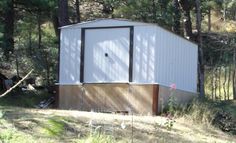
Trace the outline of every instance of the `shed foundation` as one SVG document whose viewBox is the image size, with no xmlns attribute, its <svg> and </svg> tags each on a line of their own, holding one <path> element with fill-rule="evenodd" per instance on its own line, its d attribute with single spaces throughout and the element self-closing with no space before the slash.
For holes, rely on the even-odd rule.
<svg viewBox="0 0 236 143">
<path fill-rule="evenodd" d="M 178 104 L 185 103 L 189 102 L 193 98 L 195 94 L 183 91 L 177 90 L 172 91 L 167 87 L 161 86 L 157 84 L 136 84 L 114 83 L 96 83 L 92 84 L 72 85 L 59 85 L 59 99 L 58 104 L 60 109 L 66 109 L 86 111 L 107 112 L 125 112 L 142 115 L 156 115 L 162 111 L 167 104 L 168 100 L 170 96 L 176 96 Z"/>
</svg>

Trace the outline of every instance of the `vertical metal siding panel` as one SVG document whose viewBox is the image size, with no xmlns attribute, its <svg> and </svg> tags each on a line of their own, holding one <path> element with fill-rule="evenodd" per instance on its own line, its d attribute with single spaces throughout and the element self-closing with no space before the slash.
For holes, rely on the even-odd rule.
<svg viewBox="0 0 236 143">
<path fill-rule="evenodd" d="M 156 69 L 157 67 L 155 66 L 156 60 L 155 55 L 156 57 L 156 37 L 155 26 L 135 26 L 134 29 L 134 51 L 133 70 L 133 81 L 137 83 L 151 83 L 155 82 L 156 76 Z"/>
<path fill-rule="evenodd" d="M 169 85 L 173 83 L 176 84 L 177 88 L 183 90 L 194 92 L 196 92 L 196 81 L 195 79 L 197 74 L 196 63 L 197 60 L 196 55 L 196 46 L 193 44 L 177 36 L 158 27 L 157 28 L 157 34 L 158 32 L 157 40 L 158 50 L 156 60 L 157 58 L 157 82 L 163 85 L 169 86 Z"/>
<path fill-rule="evenodd" d="M 63 84 L 75 84 L 80 82 L 80 50 L 81 42 L 80 38 L 81 36 L 80 31 L 82 30 L 78 29 L 62 29 L 61 32 L 60 45 L 61 43 L 60 61 L 60 83 Z"/>
</svg>

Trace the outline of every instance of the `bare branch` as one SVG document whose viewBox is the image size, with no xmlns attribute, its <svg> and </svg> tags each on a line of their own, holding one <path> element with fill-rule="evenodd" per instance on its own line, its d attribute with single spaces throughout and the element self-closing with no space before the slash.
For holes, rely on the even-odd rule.
<svg viewBox="0 0 236 143">
<path fill-rule="evenodd" d="M 5 92 L 4 93 L 0 95 L 0 98 L 5 96 L 15 88 L 27 78 L 33 71 L 33 68 L 30 72 L 17 83 Z"/>
</svg>

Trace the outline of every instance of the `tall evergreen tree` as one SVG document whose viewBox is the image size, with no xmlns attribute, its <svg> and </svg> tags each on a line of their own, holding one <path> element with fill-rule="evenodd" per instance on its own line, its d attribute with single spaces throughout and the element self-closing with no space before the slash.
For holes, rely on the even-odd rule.
<svg viewBox="0 0 236 143">
<path fill-rule="evenodd" d="M 179 0 L 181 6 L 183 11 L 184 18 L 184 22 L 185 36 L 190 39 L 193 39 L 192 26 L 191 17 L 190 12 L 193 6 L 193 4 L 191 0 Z"/>
<path fill-rule="evenodd" d="M 14 20 L 15 16 L 14 7 L 14 1 L 12 0 L 7 0 L 5 4 L 5 8 L 4 6 L 3 10 L 4 8 L 3 15 L 4 26 L 3 35 L 4 33 L 3 38 L 3 46 L 4 54 L 7 58 L 8 60 L 9 58 L 9 54 L 14 51 Z"/>
<path fill-rule="evenodd" d="M 181 33 L 180 28 L 180 18 L 181 20 L 180 6 L 178 0 L 173 0 L 173 10 L 174 8 L 173 13 L 173 22 L 174 20 L 173 26 L 173 30 L 176 34 L 180 34 Z"/>
<path fill-rule="evenodd" d="M 58 16 L 59 26 L 64 26 L 68 24 L 69 24 L 68 8 L 68 0 L 58 0 L 58 9 L 59 7 L 58 12 Z"/>
<path fill-rule="evenodd" d="M 80 23 L 81 22 L 80 9 L 80 0 L 76 0 L 75 2 L 76 12 L 77 23 Z"/>
<path fill-rule="evenodd" d="M 200 5 L 201 7 L 201 1 L 199 0 L 195 0 L 196 12 L 196 22 L 197 34 L 198 50 L 198 86 L 199 92 L 202 97 L 205 95 L 204 84 L 204 70 L 203 55 L 202 44 L 201 27 L 201 20 L 202 22 L 201 18 L 202 18 L 201 10 Z"/>
</svg>

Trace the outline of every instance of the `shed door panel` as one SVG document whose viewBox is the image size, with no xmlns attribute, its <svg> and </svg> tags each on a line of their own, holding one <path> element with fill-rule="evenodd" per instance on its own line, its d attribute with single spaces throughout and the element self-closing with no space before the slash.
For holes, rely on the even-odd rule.
<svg viewBox="0 0 236 143">
<path fill-rule="evenodd" d="M 88 83 L 88 82 L 92 83 L 101 82 L 129 82 L 129 49 L 130 41 L 129 37 L 130 33 L 130 28 L 112 28 L 110 29 L 85 29 L 85 46 L 84 69 L 84 81 Z"/>
</svg>

